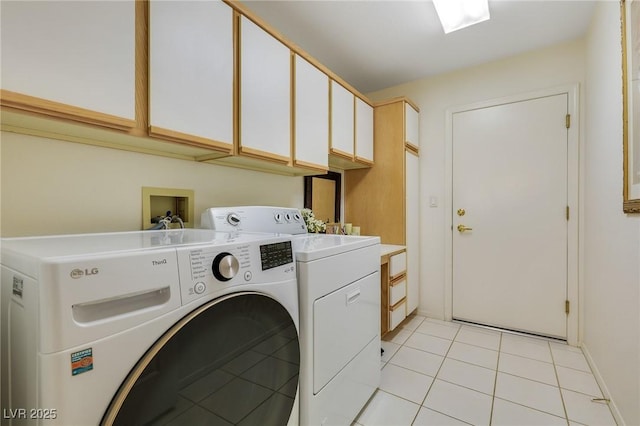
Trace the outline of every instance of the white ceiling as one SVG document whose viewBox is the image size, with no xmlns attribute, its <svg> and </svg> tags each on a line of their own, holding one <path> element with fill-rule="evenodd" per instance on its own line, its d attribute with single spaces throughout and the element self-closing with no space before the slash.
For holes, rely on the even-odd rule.
<svg viewBox="0 0 640 426">
<path fill-rule="evenodd" d="M 361 92 L 366 93 L 410 81 L 506 57 L 523 52 L 578 38 L 586 34 L 596 1 L 570 0 L 489 0 L 491 20 L 445 35 L 430 0 L 417 1 L 399 0 L 374 1 L 370 0 L 341 0 L 337 1 L 297 0 L 282 1 L 266 0 L 251 0 L 243 3 L 287 38 L 298 45 Z"/>
</svg>

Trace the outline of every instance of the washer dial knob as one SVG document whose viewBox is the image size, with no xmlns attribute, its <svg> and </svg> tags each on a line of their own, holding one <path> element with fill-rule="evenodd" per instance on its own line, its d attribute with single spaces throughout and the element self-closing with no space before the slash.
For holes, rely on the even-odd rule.
<svg viewBox="0 0 640 426">
<path fill-rule="evenodd" d="M 230 225 L 234 226 L 238 226 L 241 220 L 237 213 L 229 213 L 227 216 L 227 221 Z"/>
<path fill-rule="evenodd" d="M 212 266 L 212 270 L 215 277 L 217 279 L 220 281 L 228 281 L 232 279 L 237 273 L 239 269 L 239 263 L 235 256 L 228 252 L 224 252 L 219 254 L 214 258 Z"/>
</svg>

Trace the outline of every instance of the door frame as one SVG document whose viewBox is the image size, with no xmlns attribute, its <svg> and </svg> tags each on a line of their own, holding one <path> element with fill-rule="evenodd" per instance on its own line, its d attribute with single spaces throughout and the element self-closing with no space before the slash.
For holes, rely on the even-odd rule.
<svg viewBox="0 0 640 426">
<path fill-rule="evenodd" d="M 567 270 L 567 298 L 570 303 L 570 312 L 567 318 L 567 342 L 571 345 L 578 346 L 581 334 L 580 329 L 581 306 L 579 298 L 580 276 L 580 256 L 583 251 L 580 246 L 582 239 L 580 213 L 582 209 L 581 188 L 579 184 L 580 172 L 580 131 L 581 123 L 579 115 L 579 83 L 567 85 L 488 100 L 448 108 L 446 112 L 445 131 L 445 201 L 444 205 L 445 229 L 444 313 L 445 320 L 452 320 L 453 298 L 453 181 L 453 114 L 467 111 L 562 94 L 567 94 L 568 112 L 571 116 L 571 124 L 568 130 L 568 144 L 567 185 L 568 203 L 570 210 L 567 232 L 568 243 Z"/>
</svg>

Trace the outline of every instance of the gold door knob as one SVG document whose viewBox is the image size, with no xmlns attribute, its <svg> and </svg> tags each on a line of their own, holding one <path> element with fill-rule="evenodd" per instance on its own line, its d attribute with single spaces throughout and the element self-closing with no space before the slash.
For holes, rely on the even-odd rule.
<svg viewBox="0 0 640 426">
<path fill-rule="evenodd" d="M 457 212 L 458 216 L 464 216 L 466 212 L 465 209 L 458 209 Z"/>
<path fill-rule="evenodd" d="M 457 226 L 457 230 L 461 233 L 464 233 L 465 231 L 469 231 L 473 229 L 469 227 L 467 227 L 464 225 L 461 224 Z"/>
</svg>

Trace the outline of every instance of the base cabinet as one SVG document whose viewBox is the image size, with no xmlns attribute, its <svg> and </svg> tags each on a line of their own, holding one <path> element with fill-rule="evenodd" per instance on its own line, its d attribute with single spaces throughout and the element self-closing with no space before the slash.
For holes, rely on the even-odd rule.
<svg viewBox="0 0 640 426">
<path fill-rule="evenodd" d="M 408 301 L 407 296 L 407 254 L 405 246 L 382 244 L 381 250 L 381 336 L 395 329 L 406 317 L 408 313 L 407 308 Z"/>
</svg>

